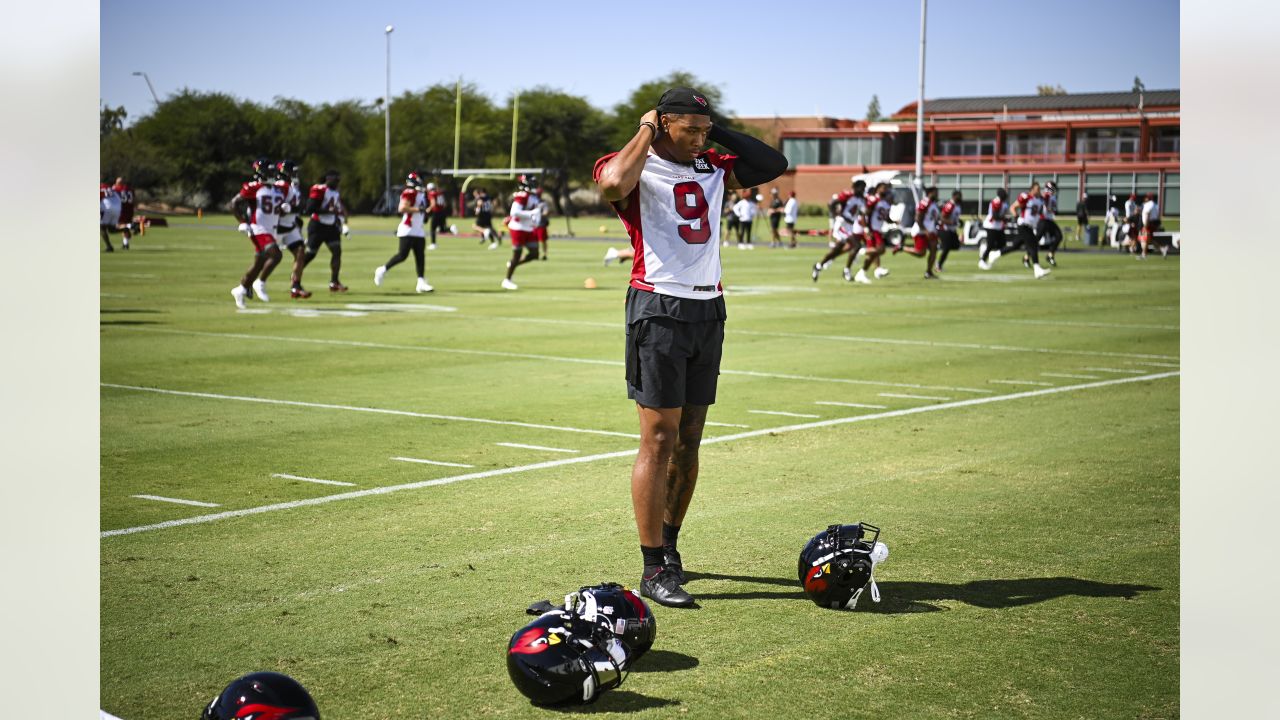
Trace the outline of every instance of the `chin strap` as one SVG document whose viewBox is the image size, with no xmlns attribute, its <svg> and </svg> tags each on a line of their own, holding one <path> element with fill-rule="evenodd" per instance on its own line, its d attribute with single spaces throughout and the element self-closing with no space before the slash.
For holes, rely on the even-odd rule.
<svg viewBox="0 0 1280 720">
<path fill-rule="evenodd" d="M 856 608 L 857 603 L 866 588 L 866 585 L 856 591 L 844 605 L 844 609 L 852 610 Z M 881 601 L 881 596 L 873 574 L 872 574 L 869 581 L 869 586 L 871 590 L 871 598 L 873 602 L 878 603 Z"/>
</svg>

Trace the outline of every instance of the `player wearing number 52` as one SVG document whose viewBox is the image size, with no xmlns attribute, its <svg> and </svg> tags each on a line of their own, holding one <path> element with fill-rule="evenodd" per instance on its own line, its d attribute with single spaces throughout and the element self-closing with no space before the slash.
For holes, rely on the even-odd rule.
<svg viewBox="0 0 1280 720">
<path fill-rule="evenodd" d="M 709 101 L 693 88 L 677 87 L 664 92 L 656 107 L 640 118 L 634 137 L 619 151 L 599 158 L 592 175 L 622 221 L 635 251 L 626 302 L 626 377 L 628 397 L 636 401 L 641 433 L 640 448 L 631 475 L 631 494 L 644 563 L 640 594 L 666 606 L 689 607 L 696 601 L 686 590 L 682 559 L 677 548 L 678 535 L 697 481 L 699 446 L 708 408 L 715 400 L 726 312 L 720 280 L 719 225 L 725 191 L 769 182 L 786 171 L 786 157 L 757 139 L 711 123 Z M 733 154 L 703 148 L 709 139 Z"/>
</svg>

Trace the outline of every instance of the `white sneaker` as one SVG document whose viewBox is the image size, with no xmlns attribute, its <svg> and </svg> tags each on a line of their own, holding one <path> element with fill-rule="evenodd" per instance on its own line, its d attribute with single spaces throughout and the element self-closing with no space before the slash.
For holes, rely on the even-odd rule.
<svg viewBox="0 0 1280 720">
<path fill-rule="evenodd" d="M 889 275 L 890 273 L 889 269 L 881 267 L 875 269 L 874 275 L 877 279 L 885 277 Z"/>
<path fill-rule="evenodd" d="M 978 267 L 982 270 L 990 270 L 991 266 L 986 260 L 979 259 L 978 263 Z"/>
<path fill-rule="evenodd" d="M 497 248 L 498 247 L 498 243 L 496 241 L 491 243 L 488 247 L 489 250 L 493 250 Z"/>
<path fill-rule="evenodd" d="M 1033 267 L 1033 274 L 1035 279 L 1039 279 L 1049 275 L 1051 271 L 1048 269 L 1043 268 L 1038 264 Z"/>
<path fill-rule="evenodd" d="M 995 262 L 1002 256 L 1002 250 L 994 250 L 989 253 L 989 258 L 988 262 L 990 266 L 994 267 Z"/>
<path fill-rule="evenodd" d="M 843 277 L 845 281 L 852 281 L 853 278 L 851 270 L 849 267 L 843 268 Z"/>
<path fill-rule="evenodd" d="M 252 283 L 252 288 L 255 295 L 263 302 L 269 302 L 269 298 L 265 288 L 265 283 L 260 278 Z"/>
<path fill-rule="evenodd" d="M 746 246 L 748 250 L 754 250 L 754 245 L 749 243 Z"/>
<path fill-rule="evenodd" d="M 435 289 L 428 283 L 424 277 L 419 277 L 417 280 L 416 291 L 420 293 L 429 293 Z"/>
<path fill-rule="evenodd" d="M 437 244 L 433 242 L 429 244 L 427 250 L 432 251 L 437 249 Z"/>
<path fill-rule="evenodd" d="M 867 277 L 864 269 L 860 269 L 854 277 L 854 281 L 858 283 L 867 284 L 871 284 L 872 281 Z"/>
<path fill-rule="evenodd" d="M 604 265 L 607 266 L 617 259 L 619 254 L 616 248 L 611 247 L 608 248 L 604 257 Z"/>
<path fill-rule="evenodd" d="M 380 266 L 374 270 L 374 282 L 376 286 L 382 286 L 385 275 L 388 269 L 384 266 Z"/>
<path fill-rule="evenodd" d="M 745 245 L 741 243 L 738 243 L 737 248 L 740 252 L 741 251 L 745 249 Z"/>
<path fill-rule="evenodd" d="M 832 261 L 828 261 L 822 264 L 822 269 L 824 270 L 829 269 L 830 266 Z"/>
<path fill-rule="evenodd" d="M 248 294 L 242 285 L 236 285 L 231 291 L 233 298 L 238 309 L 245 309 L 246 307 L 245 301 Z"/>
<path fill-rule="evenodd" d="M 514 282 L 509 279 L 504 278 L 502 281 L 501 286 L 503 289 L 510 290 L 517 290 L 518 286 Z"/>
</svg>

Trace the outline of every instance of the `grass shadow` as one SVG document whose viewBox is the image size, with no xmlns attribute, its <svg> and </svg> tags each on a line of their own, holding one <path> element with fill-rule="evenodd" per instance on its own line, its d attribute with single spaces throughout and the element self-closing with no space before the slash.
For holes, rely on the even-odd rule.
<svg viewBox="0 0 1280 720">
<path fill-rule="evenodd" d="M 942 601 L 956 601 L 977 607 L 996 609 L 1022 606 L 1066 596 L 1131 599 L 1143 592 L 1160 591 L 1159 587 L 1138 584 L 1108 583 L 1068 577 L 1031 578 L 976 580 L 963 583 L 947 583 L 892 581 L 878 583 L 882 598 L 882 603 L 862 602 L 858 609 L 884 613 L 909 613 L 941 611 L 947 609 L 931 603 Z M 810 601 L 800 589 L 798 580 L 791 578 L 744 576 L 709 573 L 686 572 L 690 582 L 703 579 L 710 579 L 793 587 L 792 591 L 749 591 L 737 593 L 698 593 L 695 585 L 689 588 L 699 600 L 750 600 L 769 599 Z"/>
<path fill-rule="evenodd" d="M 692 669 L 699 665 L 698 658 L 675 651 L 651 649 L 637 662 L 632 672 L 642 673 L 663 672 L 673 672 Z"/>
<path fill-rule="evenodd" d="M 619 689 L 604 692 L 594 703 L 587 705 L 576 705 L 548 707 L 542 708 L 568 714 L 588 714 L 613 712 L 624 713 L 678 706 L 682 704 L 677 700 L 651 697 L 626 690 Z"/>
</svg>

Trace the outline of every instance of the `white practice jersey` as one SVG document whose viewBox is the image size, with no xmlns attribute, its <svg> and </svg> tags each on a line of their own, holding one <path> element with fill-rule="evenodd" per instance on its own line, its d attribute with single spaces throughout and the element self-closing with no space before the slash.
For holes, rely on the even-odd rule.
<svg viewBox="0 0 1280 720">
<path fill-rule="evenodd" d="M 635 252 L 630 284 L 637 289 L 689 299 L 712 299 L 722 295 L 719 247 L 719 210 L 724 202 L 726 179 L 733 170 L 736 157 L 707 150 L 688 165 L 666 161 L 649 152 L 638 184 L 627 198 L 626 208 L 617 211 L 631 239 Z M 603 167 L 614 157 L 615 153 L 600 158 L 595 165 L 594 177 L 598 180 Z"/>
<path fill-rule="evenodd" d="M 734 213 L 740 222 L 752 222 L 758 211 L 757 205 L 749 200 L 744 198 L 736 203 L 733 208 Z"/>
<path fill-rule="evenodd" d="M 541 219 L 540 207 L 541 203 L 540 199 L 532 193 L 525 191 L 520 191 L 514 194 L 507 227 L 512 230 L 531 232 L 537 228 Z"/>
<path fill-rule="evenodd" d="M 1158 204 L 1153 200 L 1145 202 L 1142 208 L 1142 218 L 1144 223 L 1148 223 L 1159 220 L 1160 216 L 1160 209 Z"/>
<path fill-rule="evenodd" d="M 1048 220 L 1053 220 L 1056 218 L 1057 206 L 1057 197 L 1056 193 L 1048 191 L 1042 191 L 1043 207 L 1043 217 Z"/>
<path fill-rule="evenodd" d="M 240 193 L 241 197 L 251 200 L 250 221 L 250 233 L 254 236 L 265 235 L 275 236 L 279 221 L 280 204 L 284 202 L 284 196 L 275 185 L 262 183 L 258 181 L 251 181 L 243 185 Z"/>
<path fill-rule="evenodd" d="M 983 224 L 984 229 L 993 230 L 1003 230 L 1005 225 L 1004 216 L 1004 203 L 997 197 L 990 200 L 988 211 L 984 219 Z"/>
<path fill-rule="evenodd" d="M 784 209 L 784 222 L 788 224 L 795 224 L 798 218 L 799 204 L 796 199 L 793 197 L 786 202 Z"/>
<path fill-rule="evenodd" d="M 309 193 L 309 199 L 320 200 L 319 211 L 312 216 L 316 221 L 325 225 L 334 225 L 337 221 L 337 217 L 345 214 L 338 190 L 331 188 L 324 184 L 318 184 L 311 187 Z"/>
<path fill-rule="evenodd" d="M 928 233 L 936 233 L 938 229 L 941 215 L 939 205 L 927 197 L 918 204 L 916 216 L 919 229 L 923 232 Z"/>
<path fill-rule="evenodd" d="M 277 188 L 290 208 L 289 213 L 281 213 L 279 217 L 277 234 L 288 233 L 297 223 L 297 218 L 300 210 L 301 196 L 300 189 L 295 185 L 284 181 L 280 181 L 275 184 Z"/>
<path fill-rule="evenodd" d="M 1038 195 L 1033 195 L 1029 193 L 1021 193 L 1018 198 L 1018 204 L 1021 208 L 1017 221 L 1018 226 L 1025 226 L 1035 229 L 1038 224 L 1042 214 L 1044 205 L 1042 198 Z"/>
<path fill-rule="evenodd" d="M 408 203 L 410 210 L 402 214 L 402 218 L 397 228 L 397 237 L 403 237 L 409 236 L 416 237 L 425 237 L 424 222 L 424 215 L 427 204 L 427 193 L 411 188 L 406 188 L 401 195 L 401 200 Z"/>
<path fill-rule="evenodd" d="M 839 217 L 841 227 L 851 235 L 862 235 L 866 233 L 865 219 L 867 208 L 866 196 L 859 196 L 850 194 L 845 200 L 840 212 Z"/>
<path fill-rule="evenodd" d="M 882 198 L 877 196 L 874 203 L 868 201 L 868 209 L 870 224 L 870 230 L 874 232 L 882 232 L 885 225 L 891 221 L 890 215 L 893 203 L 893 197 L 891 194 Z"/>
</svg>

